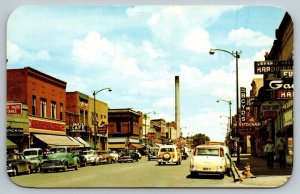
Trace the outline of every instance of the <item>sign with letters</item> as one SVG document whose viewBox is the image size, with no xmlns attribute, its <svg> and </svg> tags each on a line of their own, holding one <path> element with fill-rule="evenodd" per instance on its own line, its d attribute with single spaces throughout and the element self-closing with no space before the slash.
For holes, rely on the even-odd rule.
<svg viewBox="0 0 300 194">
<path fill-rule="evenodd" d="M 276 74 L 280 73 L 281 70 L 293 70 L 293 61 L 255 61 L 254 64 L 254 68 L 255 74 Z"/>
</svg>

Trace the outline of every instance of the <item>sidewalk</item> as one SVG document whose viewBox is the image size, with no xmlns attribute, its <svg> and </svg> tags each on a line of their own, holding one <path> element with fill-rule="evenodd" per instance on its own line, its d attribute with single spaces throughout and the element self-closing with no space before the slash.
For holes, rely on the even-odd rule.
<svg viewBox="0 0 300 194">
<path fill-rule="evenodd" d="M 237 167 L 240 171 L 244 171 L 244 168 L 247 163 L 249 163 L 251 168 L 251 172 L 254 176 L 265 175 L 291 175 L 292 171 L 292 158 L 288 156 L 287 157 L 287 163 L 286 168 L 280 168 L 279 163 L 278 161 L 274 161 L 274 168 L 272 169 L 268 169 L 267 167 L 267 163 L 266 159 L 256 157 L 252 156 L 249 154 L 241 154 L 240 157 L 240 164 L 237 164 L 236 161 L 236 157 L 234 157 L 232 158 L 234 162 L 235 162 Z"/>
<path fill-rule="evenodd" d="M 260 187 L 278 187 L 283 185 L 287 182 L 291 175 L 293 166 L 291 157 L 287 156 L 287 163 L 286 168 L 280 168 L 279 163 L 280 162 L 274 161 L 274 168 L 272 169 L 268 169 L 267 167 L 267 163 L 266 159 L 256 157 L 252 156 L 249 154 L 241 154 L 240 157 L 240 162 L 241 163 L 237 164 L 237 159 L 236 157 L 232 157 L 232 161 L 235 163 L 237 168 L 240 173 L 244 172 L 244 169 L 247 163 L 251 164 L 250 165 L 251 173 L 252 174 L 251 178 L 243 178 L 242 180 L 242 184 Z"/>
</svg>

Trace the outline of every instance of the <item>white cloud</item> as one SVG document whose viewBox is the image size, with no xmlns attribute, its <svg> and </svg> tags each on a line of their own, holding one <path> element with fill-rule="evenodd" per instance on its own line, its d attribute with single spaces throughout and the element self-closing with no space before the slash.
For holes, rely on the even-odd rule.
<svg viewBox="0 0 300 194">
<path fill-rule="evenodd" d="M 7 44 L 7 59 L 10 60 L 8 61 L 13 63 L 19 60 L 22 56 L 23 55 L 23 51 L 21 50 L 17 44 L 12 43 L 8 41 Z"/>
<path fill-rule="evenodd" d="M 208 32 L 203 29 L 199 28 L 198 29 L 194 29 L 187 33 L 186 36 L 183 41 L 183 47 L 188 50 L 201 53 L 207 53 L 207 52 L 211 47 L 212 49 L 212 45 L 209 40 L 209 36 Z"/>
<path fill-rule="evenodd" d="M 228 39 L 233 42 L 238 46 L 242 46 L 259 47 L 263 47 L 272 45 L 273 39 L 272 37 L 269 37 L 265 35 L 260 32 L 251 30 L 251 29 L 240 28 L 238 29 L 232 29 L 228 36 Z"/>
<path fill-rule="evenodd" d="M 153 106 L 156 107 L 160 107 L 158 108 L 165 107 L 163 108 L 168 107 L 175 107 L 175 98 L 173 97 L 164 97 L 166 98 L 162 98 L 154 102 Z"/>
<path fill-rule="evenodd" d="M 159 57 L 162 57 L 163 55 L 161 51 L 154 50 L 156 49 L 154 48 L 152 43 L 148 41 L 143 41 L 142 47 L 148 55 L 150 58 L 151 59 L 155 59 Z"/>
<path fill-rule="evenodd" d="M 35 55 L 35 58 L 38 60 L 43 60 L 47 61 L 50 60 L 51 57 L 50 56 L 48 52 L 49 51 L 43 50 L 38 51 Z"/>
</svg>

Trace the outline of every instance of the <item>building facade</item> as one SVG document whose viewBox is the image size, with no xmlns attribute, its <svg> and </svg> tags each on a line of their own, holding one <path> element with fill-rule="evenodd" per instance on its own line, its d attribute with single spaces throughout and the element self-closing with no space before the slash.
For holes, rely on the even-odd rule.
<svg viewBox="0 0 300 194">
<path fill-rule="evenodd" d="M 66 108 L 66 87 L 67 83 L 51 76 L 29 67 L 26 67 L 22 69 L 7 69 L 7 101 L 10 102 L 22 103 L 28 106 L 28 118 L 29 122 L 28 135 L 28 147 L 35 146 L 45 148 L 57 143 L 58 138 L 61 145 L 78 146 L 78 142 L 76 143 L 68 138 L 66 135 L 65 114 Z"/>
<path fill-rule="evenodd" d="M 129 108 L 125 108 L 123 109 L 109 109 L 108 112 L 108 126 L 109 142 L 108 148 L 111 149 L 116 149 L 133 148 L 140 149 L 144 147 L 140 144 L 139 135 L 140 137 L 140 131 L 142 127 L 142 124 L 140 119 L 141 113 L 133 110 L 134 109 Z"/>
</svg>

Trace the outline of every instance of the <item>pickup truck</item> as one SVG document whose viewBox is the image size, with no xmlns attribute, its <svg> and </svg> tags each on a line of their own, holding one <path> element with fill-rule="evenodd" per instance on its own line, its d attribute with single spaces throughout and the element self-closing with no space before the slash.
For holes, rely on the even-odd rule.
<svg viewBox="0 0 300 194">
<path fill-rule="evenodd" d="M 44 156 L 43 151 L 41 148 L 27 148 L 29 149 L 24 149 L 23 153 L 25 157 L 29 162 L 30 160 L 31 166 L 31 171 L 34 172 L 39 173 L 41 169 L 41 164 L 43 160 Z"/>
<path fill-rule="evenodd" d="M 59 170 L 67 171 L 69 168 L 73 168 L 76 170 L 78 170 L 80 163 L 79 159 L 75 154 L 71 153 L 71 148 L 67 146 L 54 146 L 49 149 L 50 150 L 50 154 L 48 154 L 47 158 L 42 162 L 41 167 L 41 171 L 44 172 L 52 170 L 58 171 Z"/>
</svg>

